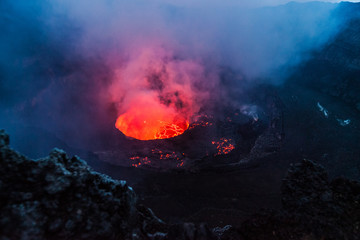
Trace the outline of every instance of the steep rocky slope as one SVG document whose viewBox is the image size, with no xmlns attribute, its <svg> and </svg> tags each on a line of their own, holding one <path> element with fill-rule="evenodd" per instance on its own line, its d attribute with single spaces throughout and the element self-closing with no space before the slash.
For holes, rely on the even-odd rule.
<svg viewBox="0 0 360 240">
<path fill-rule="evenodd" d="M 290 78 L 290 83 L 295 83 L 321 92 L 326 93 L 347 103 L 360 111 L 360 49 L 360 3 L 348 3 L 344 2 L 339 4 L 336 13 L 341 22 L 339 26 L 339 31 L 323 48 L 313 53 L 309 60 L 305 62 L 295 69 L 294 73 Z"/>
</svg>

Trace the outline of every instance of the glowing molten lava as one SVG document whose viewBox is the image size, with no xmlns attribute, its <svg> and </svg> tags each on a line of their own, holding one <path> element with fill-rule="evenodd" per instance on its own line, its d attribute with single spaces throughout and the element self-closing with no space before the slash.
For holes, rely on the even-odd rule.
<svg viewBox="0 0 360 240">
<path fill-rule="evenodd" d="M 127 136 L 137 139 L 141 140 L 145 140 L 162 139 L 171 138 L 179 135 L 183 133 L 189 126 L 188 121 L 183 117 L 176 113 L 173 109 L 158 103 L 147 103 L 143 102 L 141 103 L 137 102 L 136 104 L 131 107 L 123 114 L 118 117 L 115 125 L 117 129 Z"/>
<path fill-rule="evenodd" d="M 215 155 L 224 155 L 228 154 L 233 150 L 235 149 L 235 146 L 232 139 L 221 138 L 219 141 L 212 141 L 212 144 L 215 145 L 218 151 Z"/>
</svg>

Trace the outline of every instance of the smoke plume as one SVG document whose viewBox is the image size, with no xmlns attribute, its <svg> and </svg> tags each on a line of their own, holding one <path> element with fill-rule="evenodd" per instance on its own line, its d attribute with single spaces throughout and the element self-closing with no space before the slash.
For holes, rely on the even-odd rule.
<svg viewBox="0 0 360 240">
<path fill-rule="evenodd" d="M 201 112 L 215 102 L 240 101 L 244 84 L 255 84 L 262 81 L 280 85 L 286 76 L 279 77 L 278 71 L 297 64 L 306 59 L 309 53 L 325 44 L 339 29 L 339 20 L 332 15 L 337 4 L 315 2 L 306 4 L 290 3 L 275 7 L 257 7 L 265 2 L 244 1 L 240 4 L 234 1 L 225 4 L 214 1 L 207 3 L 157 1 L 93 0 L 16 1 L 5 0 L 0 3 L 1 32 L 0 45 L 1 52 L 0 59 L 0 127 L 7 128 L 10 133 L 26 127 L 37 128 L 53 134 L 73 146 L 89 149 L 97 148 L 100 142 L 106 142 L 106 134 L 114 130 L 117 117 L 135 108 L 141 111 L 151 106 L 158 106 L 176 117 L 180 116 L 191 122 Z M 237 76 L 225 83 L 221 76 L 223 72 L 231 69 Z M 228 91 L 240 91 L 236 99 L 229 99 Z"/>
</svg>

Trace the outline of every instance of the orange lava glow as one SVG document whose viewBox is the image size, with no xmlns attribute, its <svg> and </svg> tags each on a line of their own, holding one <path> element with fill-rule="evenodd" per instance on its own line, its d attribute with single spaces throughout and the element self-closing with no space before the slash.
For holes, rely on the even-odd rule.
<svg viewBox="0 0 360 240">
<path fill-rule="evenodd" d="M 139 167 L 152 165 L 152 161 L 157 160 L 173 161 L 176 165 L 174 165 L 178 168 L 184 167 L 185 163 L 184 161 L 185 153 L 167 151 L 165 152 L 162 150 L 156 149 L 152 149 L 151 152 L 151 156 L 147 156 L 143 157 L 139 156 L 133 156 L 129 158 L 131 160 L 132 164 L 131 163 L 132 166 L 137 168 Z"/>
<path fill-rule="evenodd" d="M 232 140 L 232 139 L 221 138 L 220 141 L 212 141 L 212 144 L 215 145 L 218 151 L 215 155 L 224 155 L 228 154 L 233 150 L 235 149 L 235 146 Z"/>
<path fill-rule="evenodd" d="M 179 135 L 189 128 L 189 123 L 186 119 L 175 112 L 170 108 L 167 107 L 160 104 L 138 103 L 130 108 L 123 114 L 118 117 L 115 125 L 117 129 L 127 136 L 130 137 L 141 140 L 145 140 L 162 139 L 171 138 Z"/>
</svg>

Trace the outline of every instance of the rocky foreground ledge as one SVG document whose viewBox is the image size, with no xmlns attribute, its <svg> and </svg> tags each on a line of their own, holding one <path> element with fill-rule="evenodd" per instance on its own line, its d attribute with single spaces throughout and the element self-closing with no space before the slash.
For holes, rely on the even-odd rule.
<svg viewBox="0 0 360 240">
<path fill-rule="evenodd" d="M 281 211 L 265 210 L 246 221 L 240 226 L 226 226 L 210 229 L 204 224 L 183 223 L 176 225 L 169 225 L 157 218 L 151 210 L 137 203 L 134 191 L 123 181 L 114 180 L 107 176 L 94 171 L 82 160 L 75 156 L 70 158 L 62 150 L 54 149 L 48 157 L 36 160 L 26 158 L 9 147 L 9 136 L 0 130 L 0 240 L 45 239 L 77 239 L 124 240 L 128 239 L 189 240 L 213 240 L 292 239 L 360 239 L 360 183 L 342 178 L 329 181 L 325 169 L 313 162 L 305 160 L 298 164 L 291 166 L 283 182 L 282 191 L 283 207 Z"/>
</svg>

